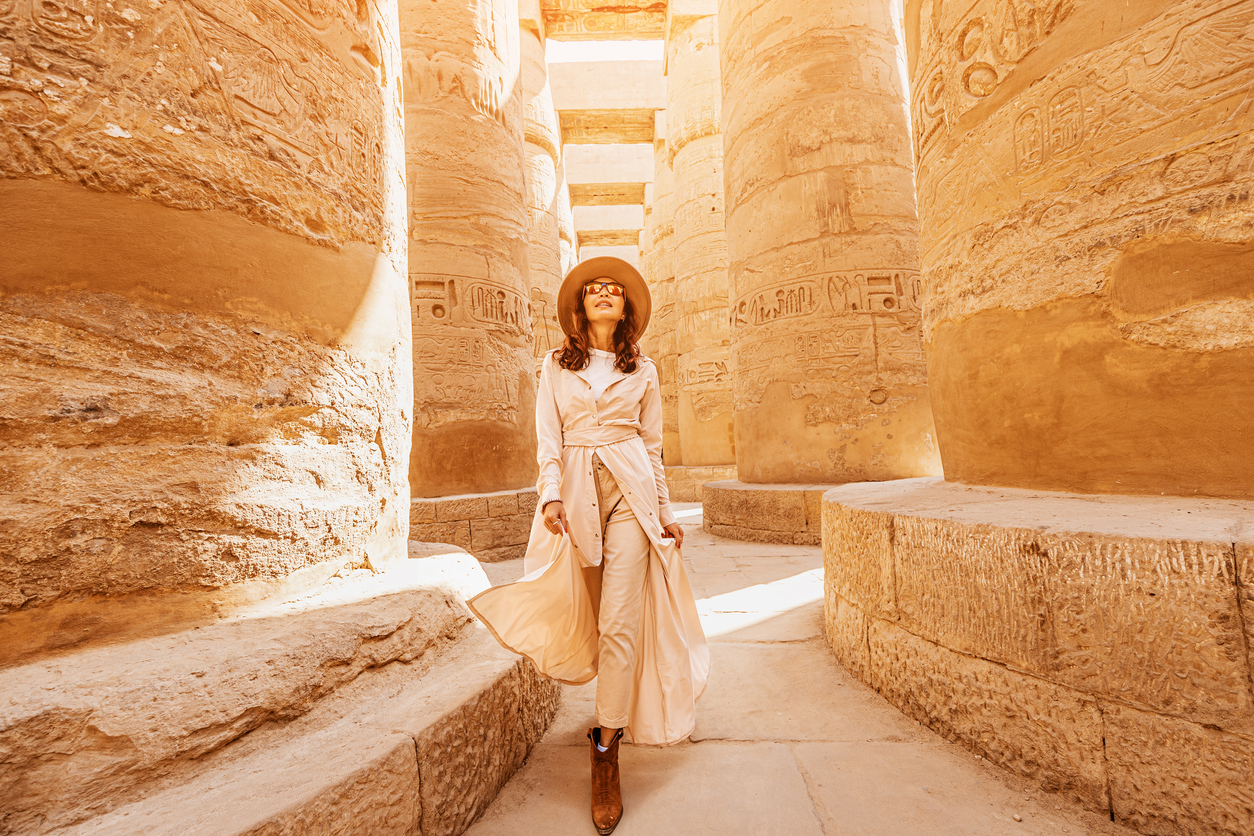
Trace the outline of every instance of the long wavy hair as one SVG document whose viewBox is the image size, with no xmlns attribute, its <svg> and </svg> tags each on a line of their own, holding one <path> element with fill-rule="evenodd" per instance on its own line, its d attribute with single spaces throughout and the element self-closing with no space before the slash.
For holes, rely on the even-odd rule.
<svg viewBox="0 0 1254 836">
<path fill-rule="evenodd" d="M 588 331 L 589 323 L 581 296 L 574 308 L 575 327 L 567 337 L 557 356 L 558 364 L 564 369 L 578 371 L 587 368 L 590 358 Z M 624 315 L 616 327 L 613 337 L 615 357 L 615 368 L 624 373 L 631 373 L 636 370 L 640 352 L 637 344 L 638 326 L 634 308 L 630 300 L 624 297 Z"/>
</svg>

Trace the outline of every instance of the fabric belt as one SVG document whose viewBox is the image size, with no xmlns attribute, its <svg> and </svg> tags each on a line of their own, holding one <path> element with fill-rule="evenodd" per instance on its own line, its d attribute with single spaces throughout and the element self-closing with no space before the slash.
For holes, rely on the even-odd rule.
<svg viewBox="0 0 1254 836">
<path fill-rule="evenodd" d="M 616 425 L 608 425 L 597 427 L 577 428 L 563 431 L 563 446 L 572 447 L 597 447 L 616 443 L 639 437 L 638 429 L 630 426 Z"/>
</svg>

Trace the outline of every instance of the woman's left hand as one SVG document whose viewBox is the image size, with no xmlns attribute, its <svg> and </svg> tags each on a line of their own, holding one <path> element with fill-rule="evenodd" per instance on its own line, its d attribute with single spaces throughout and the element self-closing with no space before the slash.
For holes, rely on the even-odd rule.
<svg viewBox="0 0 1254 836">
<path fill-rule="evenodd" d="M 672 523 L 664 527 L 664 531 L 666 535 L 674 539 L 677 547 L 681 548 L 684 536 L 681 526 L 677 523 Z"/>
</svg>

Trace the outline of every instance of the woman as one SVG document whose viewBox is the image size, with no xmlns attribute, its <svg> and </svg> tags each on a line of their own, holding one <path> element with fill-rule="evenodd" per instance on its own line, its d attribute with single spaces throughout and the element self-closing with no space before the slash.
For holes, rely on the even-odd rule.
<svg viewBox="0 0 1254 836">
<path fill-rule="evenodd" d="M 631 264 L 606 256 L 579 263 L 566 277 L 558 293 L 558 317 L 566 337 L 563 347 L 547 354 L 542 366 L 536 411 L 540 501 L 534 519 L 521 581 L 488 590 L 470 601 L 471 607 L 503 645 L 530 658 L 543 674 L 573 685 L 597 678 L 596 727 L 589 729 L 592 766 L 592 817 L 599 834 L 611 833 L 623 814 L 617 759 L 619 742 L 626 732 L 632 743 L 662 745 L 686 739 L 695 724 L 695 703 L 708 677 L 709 655 L 679 549 L 684 535 L 671 510 L 661 457 L 661 403 L 658 373 L 653 362 L 639 353 L 637 341 L 650 319 L 651 301 L 646 284 Z"/>
</svg>

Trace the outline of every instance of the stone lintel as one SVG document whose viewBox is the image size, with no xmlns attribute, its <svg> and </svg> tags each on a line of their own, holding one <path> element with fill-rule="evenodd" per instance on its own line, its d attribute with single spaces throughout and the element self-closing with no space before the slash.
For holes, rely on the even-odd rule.
<svg viewBox="0 0 1254 836">
<path fill-rule="evenodd" d="M 644 209 L 642 204 L 625 204 L 586 206 L 573 207 L 573 216 L 576 229 L 580 231 L 639 229 L 644 225 Z"/>
<path fill-rule="evenodd" d="M 1254 758 L 1254 701 L 1248 628 L 1253 502 L 1172 497 L 1104 496 L 971 487 L 931 478 L 843 485 L 823 495 L 826 620 L 829 642 L 847 669 L 916 719 L 1010 769 L 1146 832 L 1162 832 L 1168 821 L 1181 832 L 1254 832 L 1254 805 L 1249 804 L 1248 777 Z"/>
<path fill-rule="evenodd" d="M 711 482 L 703 485 L 704 528 L 712 533 L 736 539 L 764 542 L 818 545 L 821 541 L 822 511 L 822 495 L 831 485 L 809 484 L 758 484 L 729 480 Z"/>
<path fill-rule="evenodd" d="M 563 138 L 567 142 L 575 144 L 651 143 L 654 135 L 653 111 L 646 109 L 589 109 L 585 110 L 562 110 L 558 113 Z"/>
<path fill-rule="evenodd" d="M 638 245 L 640 229 L 608 229 L 606 230 L 582 230 L 577 233 L 579 246 L 606 247 Z"/>
<path fill-rule="evenodd" d="M 579 256 L 581 261 L 604 256 L 610 256 L 623 259 L 634 266 L 639 267 L 639 248 L 637 243 L 633 241 L 630 245 L 608 246 L 589 245 L 580 247 Z"/>
<path fill-rule="evenodd" d="M 650 184 L 644 183 L 589 183 L 569 185 L 571 207 L 642 204 L 646 201 Z"/>
</svg>

